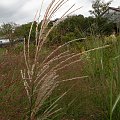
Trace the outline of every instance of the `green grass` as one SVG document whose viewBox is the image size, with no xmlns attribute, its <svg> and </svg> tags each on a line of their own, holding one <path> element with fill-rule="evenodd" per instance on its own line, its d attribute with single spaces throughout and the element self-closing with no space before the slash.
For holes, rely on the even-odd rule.
<svg viewBox="0 0 120 120">
<path fill-rule="evenodd" d="M 114 44 L 115 43 L 109 43 L 110 47 L 89 52 L 84 56 L 82 61 L 74 64 L 72 67 L 68 67 L 59 72 L 60 75 L 59 80 L 70 78 L 75 76 L 79 76 L 88 75 L 89 78 L 65 82 L 61 82 L 61 84 L 55 89 L 53 93 L 50 97 L 44 104 L 41 109 L 38 113 L 39 116 L 41 112 L 43 112 L 45 108 L 51 105 L 53 101 L 54 101 L 62 94 L 67 91 L 69 92 L 62 98 L 56 103 L 58 104 L 57 108 L 63 108 L 60 112 L 50 118 L 52 120 L 67 120 L 65 119 L 72 120 L 120 120 L 120 101 L 119 103 L 120 86 L 120 37 L 118 37 L 118 41 Z M 1 65 L 0 78 L 0 119 L 5 119 L 20 120 L 24 119 L 25 115 L 26 115 L 28 106 L 27 101 L 26 93 L 23 87 L 21 78 L 20 73 L 20 69 L 24 68 L 23 58 L 21 56 L 21 46 L 20 51 L 16 48 L 18 50 L 16 54 L 16 52 L 8 51 L 12 53 L 7 53 L 7 55 L 3 56 L 3 48 L 0 49 L 1 57 L 2 57 L 0 65 Z M 102 38 L 96 38 L 93 36 L 91 37 L 83 45 L 85 50 L 87 50 L 101 46 L 103 46 L 106 44 Z M 44 49 L 43 56 L 49 52 L 48 49 Z M 79 53 L 79 48 L 78 51 Z"/>
<path fill-rule="evenodd" d="M 0 48 L 0 55 L 4 53 L 5 49 L 4 48 Z"/>
<path fill-rule="evenodd" d="M 120 115 L 118 110 L 120 106 L 119 105 L 119 101 L 118 104 L 117 104 L 114 112 L 112 112 L 113 106 L 116 100 L 116 99 L 120 92 L 119 89 L 120 85 L 119 81 L 120 81 L 119 77 L 120 69 L 119 65 L 120 59 L 119 60 L 120 48 L 120 42 L 118 37 L 118 41 L 116 43 L 112 43 L 108 44 L 111 46 L 109 48 L 103 49 L 96 51 L 90 53 L 89 56 L 90 57 L 88 61 L 88 63 L 85 70 L 86 74 L 89 74 L 90 78 L 90 81 L 92 81 L 92 88 L 95 89 L 91 92 L 93 93 L 92 100 L 94 101 L 94 105 L 97 106 L 103 110 L 104 115 L 106 118 L 103 117 L 102 119 L 115 120 L 120 119 Z M 99 46 L 102 44 L 104 45 L 106 43 L 101 43 L 102 40 L 98 39 L 97 41 L 96 37 L 91 45 L 90 43 L 90 47 Z M 88 43 L 87 46 L 88 48 Z"/>
</svg>

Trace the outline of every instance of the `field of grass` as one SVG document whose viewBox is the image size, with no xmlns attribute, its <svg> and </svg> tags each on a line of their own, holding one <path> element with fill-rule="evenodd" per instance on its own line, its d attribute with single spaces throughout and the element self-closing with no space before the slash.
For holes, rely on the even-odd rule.
<svg viewBox="0 0 120 120">
<path fill-rule="evenodd" d="M 58 71 L 59 73 L 58 81 L 60 81 L 59 86 L 55 89 L 50 97 L 46 101 L 42 106 L 37 115 L 40 116 L 44 111 L 47 108 L 58 98 L 66 92 L 67 92 L 60 100 L 56 102 L 57 105 L 56 110 L 62 108 L 60 111 L 48 118 L 54 120 L 120 120 L 120 105 L 119 101 L 120 97 L 120 58 L 120 37 L 118 37 L 116 42 L 108 43 L 104 42 L 103 38 L 97 38 L 93 36 L 85 41 L 83 45 L 84 47 L 83 54 L 77 57 L 77 59 L 81 59 L 81 61 L 75 63 L 67 67 L 62 70 Z M 22 49 L 20 46 L 13 49 L 9 49 L 6 53 L 0 52 L 0 120 L 20 120 L 24 119 L 28 111 L 28 98 L 27 98 L 20 72 L 20 70 L 24 68 L 24 61 Z M 83 79 L 77 79 L 69 81 L 63 81 L 61 80 L 72 78 L 78 76 L 89 76 Z M 52 50 L 47 49 L 43 49 L 42 57 Z M 87 52 L 84 52 L 96 48 L 102 46 L 106 46 L 104 45 L 108 45 L 106 48 L 98 49 Z M 76 50 L 78 53 L 81 52 L 80 48 Z M 0 51 L 4 51 L 1 47 Z"/>
<path fill-rule="evenodd" d="M 75 31 L 70 32 L 73 28 L 69 22 L 70 30 L 67 27 L 66 30 L 71 34 L 69 35 L 65 37 L 66 41 L 77 37 L 80 39 L 75 39 L 65 43 L 61 36 L 64 32 L 64 27 L 59 27 L 62 28 L 58 34 L 61 41 L 54 42 L 54 46 L 48 44 L 52 41 L 49 41 L 50 34 L 56 29 L 58 24 L 63 21 L 69 16 L 70 16 L 82 7 L 73 9 L 74 3 L 57 21 L 56 19 L 54 23 L 49 29 L 49 24 L 60 8 L 65 5 L 68 0 L 52 0 L 46 9 L 45 13 L 41 16 L 43 4 L 42 0 L 40 11 L 36 14 L 34 19 L 29 29 L 29 33 L 25 33 L 23 36 L 29 35 L 24 39 L 23 43 L 12 44 L 8 47 L 0 48 L 0 120 L 120 120 L 120 64 L 120 36 L 116 37 L 113 34 L 109 37 L 97 35 L 99 30 L 97 29 L 99 28 L 96 17 L 95 24 L 91 24 L 87 30 L 86 36 L 81 34 L 82 30 L 79 31 L 79 28 L 76 23 L 77 29 L 75 34 L 72 34 Z M 56 31 L 51 38 L 52 39 L 57 38 Z M 32 32 L 35 32 L 33 40 Z M 80 31 L 80 35 L 79 37 L 76 36 Z M 81 38 L 81 35 L 85 37 Z M 23 31 L 25 30 L 23 26 Z M 96 32 L 95 34 L 94 29 Z M 12 38 L 12 32 L 11 35 Z"/>
</svg>

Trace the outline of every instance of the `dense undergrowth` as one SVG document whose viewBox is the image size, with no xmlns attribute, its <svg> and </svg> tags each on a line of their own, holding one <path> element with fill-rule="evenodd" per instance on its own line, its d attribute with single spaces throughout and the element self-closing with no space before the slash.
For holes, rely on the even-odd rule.
<svg viewBox="0 0 120 120">
<path fill-rule="evenodd" d="M 38 117 L 47 108 L 64 93 L 67 92 L 67 94 L 63 96 L 60 100 L 56 102 L 57 106 L 56 109 L 63 108 L 57 113 L 52 115 L 49 119 L 54 120 L 94 120 L 120 120 L 120 115 L 119 111 L 120 107 L 119 101 L 120 87 L 120 64 L 119 66 L 120 60 L 120 37 L 117 37 L 117 41 L 113 42 L 105 42 L 104 37 L 102 38 L 92 36 L 88 38 L 84 41 L 79 43 L 81 47 L 75 48 L 71 45 L 63 50 L 69 49 L 72 52 L 80 52 L 84 54 L 78 56 L 81 61 L 75 63 L 71 66 L 67 67 L 61 71 L 58 71 L 61 76 L 57 78 L 60 82 L 59 86 L 55 89 L 50 97 L 46 101 L 42 106 L 37 115 Z M 8 120 L 6 119 L 14 120 L 20 120 L 24 119 L 28 111 L 28 105 L 26 93 L 23 86 L 23 82 L 20 74 L 20 70 L 24 68 L 24 64 L 23 51 L 22 44 L 15 47 L 0 49 L 0 107 L 0 120 Z M 72 78 L 78 76 L 88 76 L 88 78 L 69 81 L 61 81 L 62 80 Z M 48 48 L 48 46 L 42 50 L 42 57 L 47 55 L 53 48 Z M 87 52 L 84 52 L 92 49 L 97 48 L 101 46 L 106 46 L 104 45 L 109 45 L 108 47 Z M 34 46 L 32 45 L 30 49 L 32 52 Z"/>
</svg>

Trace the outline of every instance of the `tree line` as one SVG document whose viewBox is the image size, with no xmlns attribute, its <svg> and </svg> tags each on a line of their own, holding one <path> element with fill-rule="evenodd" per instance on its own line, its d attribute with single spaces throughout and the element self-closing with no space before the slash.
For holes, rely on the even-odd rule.
<svg viewBox="0 0 120 120">
<path fill-rule="evenodd" d="M 113 22 L 107 21 L 109 20 L 100 16 L 107 8 L 108 8 L 112 1 L 110 1 L 106 3 L 100 0 L 94 0 L 92 3 L 92 7 L 93 9 L 88 12 L 90 12 L 92 16 L 86 17 L 85 17 L 82 15 L 75 15 L 69 16 L 56 27 L 53 30 L 49 35 L 48 38 L 48 42 L 51 44 L 56 43 L 54 44 L 58 44 L 66 42 L 72 39 L 74 39 L 88 36 L 93 34 L 96 35 L 108 35 L 112 33 L 114 29 L 115 25 Z M 6 23 L 8 24 L 3 23 L 0 28 L 0 36 L 4 36 L 9 38 L 10 39 L 14 39 L 22 37 L 23 38 L 27 39 L 29 34 L 30 28 L 32 23 L 31 22 L 29 23 L 18 26 L 14 23 Z M 34 22 L 31 34 L 31 41 L 35 42 L 35 38 L 37 22 Z M 57 20 L 57 19 L 55 20 L 50 22 L 48 26 L 48 29 L 50 29 Z M 38 30 L 40 30 L 41 22 L 40 22 L 38 26 Z"/>
</svg>

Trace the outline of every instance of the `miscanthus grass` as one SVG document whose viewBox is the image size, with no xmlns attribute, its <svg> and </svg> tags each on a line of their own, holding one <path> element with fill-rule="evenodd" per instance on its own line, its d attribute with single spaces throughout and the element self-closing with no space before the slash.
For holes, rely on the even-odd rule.
<svg viewBox="0 0 120 120">
<path fill-rule="evenodd" d="M 40 30 L 38 30 L 38 27 L 39 21 L 37 21 L 36 32 L 36 37 L 35 41 L 36 41 L 34 58 L 32 59 L 31 60 L 30 45 L 30 39 L 31 33 L 34 23 L 34 22 L 32 23 L 27 42 L 25 39 L 24 42 L 24 51 L 25 65 L 25 69 L 20 71 L 22 72 L 21 73 L 24 85 L 28 98 L 29 106 L 29 110 L 26 119 L 28 119 L 32 120 L 37 119 L 36 115 L 39 110 L 45 101 L 51 94 L 53 90 L 57 87 L 59 83 L 56 79 L 58 78 L 57 69 L 61 69 L 60 64 L 65 61 L 64 60 L 60 61 L 60 63 L 54 66 L 51 66 L 51 64 L 57 60 L 60 60 L 61 58 L 70 57 L 74 54 L 72 54 L 67 55 L 65 54 L 70 51 L 67 51 L 58 55 L 53 58 L 51 58 L 52 55 L 61 48 L 66 45 L 64 45 L 59 47 L 48 55 L 42 62 L 40 60 L 39 62 L 40 55 L 41 54 L 39 54 L 42 49 L 42 48 L 45 43 L 48 36 L 53 29 L 58 24 L 63 20 L 69 15 L 79 9 L 73 10 L 72 12 L 70 11 L 74 6 L 74 5 L 69 8 L 53 26 L 48 31 L 47 27 L 53 16 L 68 0 L 52 0 L 52 2 L 47 7 L 42 21 Z M 40 118 L 41 120 L 45 119 L 54 114 L 60 111 L 62 109 L 55 110 L 56 106 L 55 104 L 56 102 L 57 101 L 67 93 L 65 93 L 59 97 L 51 106 L 44 111 Z M 36 20 L 37 12 L 34 19 L 34 21 Z M 69 80 L 76 79 L 74 78 L 73 78 Z M 41 8 L 40 13 L 42 9 L 42 5 Z M 74 41 L 70 41 L 72 42 L 76 41 L 75 39 Z M 84 75 L 83 77 L 80 78 L 84 78 Z"/>
<path fill-rule="evenodd" d="M 56 109 L 57 107 L 57 101 L 58 101 L 67 94 L 69 90 L 64 93 L 47 108 L 43 112 L 39 117 L 37 116 L 39 111 L 44 103 L 50 96 L 55 88 L 62 82 L 65 82 L 77 79 L 82 79 L 90 77 L 88 75 L 77 77 L 66 79 L 59 81 L 58 78 L 59 76 L 58 71 L 62 70 L 62 69 L 82 60 L 84 55 L 93 51 L 98 51 L 98 50 L 107 48 L 110 45 L 98 46 L 93 48 L 86 51 L 84 51 L 80 53 L 72 53 L 68 50 L 65 51 L 58 54 L 54 56 L 55 53 L 62 49 L 67 45 L 73 42 L 78 41 L 85 38 L 83 38 L 72 40 L 60 46 L 51 52 L 48 56 L 43 59 L 45 60 L 40 61 L 41 56 L 42 57 L 40 53 L 41 53 L 43 47 L 47 40 L 47 38 L 54 28 L 55 27 L 68 16 L 77 10 L 81 9 L 79 8 L 72 10 L 72 8 L 76 5 L 71 6 L 61 17 L 61 18 L 57 20 L 53 26 L 48 30 L 48 25 L 54 15 L 68 0 L 52 0 L 52 2 L 47 7 L 42 21 L 40 30 L 38 29 L 39 19 L 38 17 L 38 19 L 36 29 L 36 37 L 35 41 L 36 43 L 34 51 L 34 57 L 31 57 L 30 46 L 30 39 L 31 33 L 34 23 L 35 22 L 32 23 L 29 34 L 28 39 L 29 40 L 24 40 L 24 54 L 25 66 L 24 70 L 21 70 L 21 74 L 24 85 L 28 99 L 29 105 L 28 114 L 27 112 L 26 119 L 29 120 L 33 120 L 37 119 L 44 120 L 50 117 L 51 115 L 59 113 L 62 108 Z M 38 11 L 35 16 L 34 21 L 37 19 L 36 15 L 37 17 Z M 116 105 L 118 100 L 115 102 L 114 109 Z M 40 16 L 42 8 L 42 5 L 41 8 L 39 15 Z M 74 60 L 74 58 L 78 58 L 76 57 L 80 57 L 76 60 Z M 68 61 L 71 60 L 71 62 Z M 114 111 L 114 110 L 115 109 L 111 110 Z"/>
</svg>

